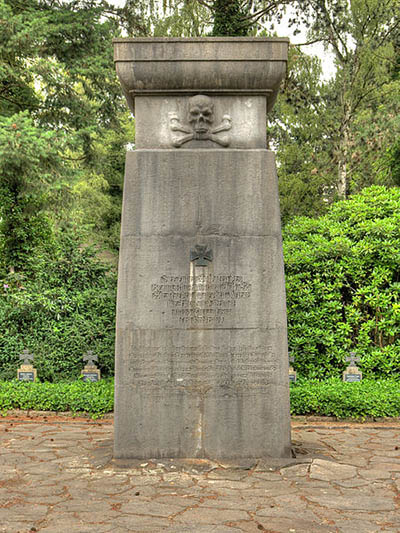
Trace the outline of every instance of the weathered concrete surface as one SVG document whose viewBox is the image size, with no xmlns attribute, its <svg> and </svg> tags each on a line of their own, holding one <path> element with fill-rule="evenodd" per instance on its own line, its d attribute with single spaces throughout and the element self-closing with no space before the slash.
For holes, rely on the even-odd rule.
<svg viewBox="0 0 400 533">
<path fill-rule="evenodd" d="M 232 94 L 242 93 L 247 95 L 262 94 L 267 98 L 268 109 L 271 109 L 276 98 L 281 80 L 286 70 L 289 39 L 283 38 L 245 37 L 241 38 L 221 37 L 181 38 L 160 38 L 114 39 L 114 58 L 118 75 L 129 106 L 134 111 L 136 95 L 183 94 L 199 94 L 203 93 Z"/>
<path fill-rule="evenodd" d="M 288 39 L 233 38 L 142 38 L 114 40 L 116 69 L 129 106 L 136 111 L 136 152 L 127 154 L 122 219 L 117 308 L 115 423 L 115 455 L 117 459 L 182 457 L 238 459 L 261 457 L 290 457 L 290 430 L 286 307 L 277 179 L 273 154 L 266 149 L 266 111 L 271 109 L 286 68 Z"/>
<path fill-rule="evenodd" d="M 48 416 L 44 418 L 1 418 L 0 423 L 0 532 L 7 533 L 56 533 L 67 531 L 71 533 L 120 533 L 127 532 L 258 533 L 263 531 L 271 533 L 356 533 L 379 532 L 395 533 L 400 530 L 400 471 L 392 465 L 400 465 L 400 422 L 366 424 L 307 422 L 293 422 L 292 431 L 296 448 L 304 453 L 310 450 L 315 458 L 300 454 L 308 462 L 270 471 L 255 460 L 242 468 L 235 468 L 226 463 L 197 460 L 186 462 L 143 461 L 134 468 L 120 469 L 109 462 L 112 454 L 112 420 L 95 422 Z"/>
<path fill-rule="evenodd" d="M 188 236 L 194 238 L 201 236 L 249 236 L 258 237 L 271 236 L 280 237 L 280 217 L 274 154 L 266 150 L 166 150 L 154 151 L 138 150 L 127 153 L 124 195 L 127 199 L 123 207 L 121 236 Z"/>
<path fill-rule="evenodd" d="M 116 401 L 115 454 L 117 458 L 178 457 L 238 458 L 272 456 L 290 456 L 289 398 L 285 292 L 276 171 L 273 154 L 265 150 L 138 150 L 127 155 L 122 223 L 118 294 L 116 351 Z M 195 267 L 189 259 L 196 245 L 204 245 L 213 253 L 208 265 Z"/>
<path fill-rule="evenodd" d="M 156 96 L 152 97 L 140 96 L 135 98 L 135 148 L 140 149 L 148 149 L 157 148 L 170 149 L 174 138 L 183 135 L 171 132 L 171 117 L 176 116 L 182 123 L 187 125 L 189 119 L 190 99 L 177 96 Z M 233 96 L 219 96 L 214 105 L 213 124 L 216 126 L 223 123 L 224 117 L 228 115 L 232 125 L 225 135 L 229 140 L 229 149 L 266 149 L 266 98 L 262 96 L 239 95 Z M 181 145 L 180 150 L 197 148 L 204 149 L 221 149 L 218 144 L 209 140 L 192 140 Z"/>
</svg>

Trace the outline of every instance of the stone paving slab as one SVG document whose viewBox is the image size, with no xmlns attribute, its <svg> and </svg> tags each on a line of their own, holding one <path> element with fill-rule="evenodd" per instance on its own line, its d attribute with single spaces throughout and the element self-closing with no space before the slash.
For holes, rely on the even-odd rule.
<svg viewBox="0 0 400 533">
<path fill-rule="evenodd" d="M 112 419 L 95 421 L 49 415 L 45 417 L 9 416 L 0 420 L 0 533 L 46 532 L 91 533 L 153 532 L 212 533 L 258 532 L 279 533 L 351 533 L 400 532 L 400 420 L 361 424 L 328 420 L 293 420 L 292 433 L 297 459 L 283 464 L 271 461 L 244 461 L 240 464 L 225 464 L 202 460 L 167 460 L 137 461 L 124 466 L 111 461 L 113 429 Z"/>
</svg>

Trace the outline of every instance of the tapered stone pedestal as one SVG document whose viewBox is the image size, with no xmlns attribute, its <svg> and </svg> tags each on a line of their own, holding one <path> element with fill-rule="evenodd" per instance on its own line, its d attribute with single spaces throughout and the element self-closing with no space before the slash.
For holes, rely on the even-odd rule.
<svg viewBox="0 0 400 533">
<path fill-rule="evenodd" d="M 230 82 L 218 78 L 218 57 L 233 62 L 223 39 L 198 40 L 116 41 L 116 56 L 120 61 L 121 48 L 141 57 L 124 61 L 122 83 L 130 105 L 135 97 L 137 150 L 127 153 L 122 223 L 118 289 L 116 357 L 115 436 L 114 456 L 120 458 L 201 457 L 215 459 L 235 459 L 265 457 L 288 457 L 290 453 L 290 424 L 285 289 L 276 170 L 273 154 L 265 149 L 265 112 L 275 95 L 285 65 L 287 41 L 277 40 L 281 69 L 276 75 L 272 86 L 255 87 L 256 82 L 246 78 L 248 60 L 240 59 L 238 68 L 243 69 L 243 87 L 223 87 Z M 194 56 L 205 42 L 215 78 L 198 74 L 195 81 L 200 87 L 184 87 L 178 95 L 176 87 L 154 87 L 154 79 L 139 79 L 140 72 L 127 81 L 129 67 L 135 72 L 135 61 L 162 63 L 178 54 L 175 77 L 182 63 L 182 85 L 191 84 L 183 74 L 190 71 L 197 57 L 185 57 L 185 45 L 190 45 L 188 53 Z M 278 55 L 270 40 L 242 40 L 236 52 L 269 63 L 260 50 L 265 44 Z M 144 43 L 152 56 L 146 58 Z M 221 64 L 222 77 L 227 67 Z"/>
</svg>

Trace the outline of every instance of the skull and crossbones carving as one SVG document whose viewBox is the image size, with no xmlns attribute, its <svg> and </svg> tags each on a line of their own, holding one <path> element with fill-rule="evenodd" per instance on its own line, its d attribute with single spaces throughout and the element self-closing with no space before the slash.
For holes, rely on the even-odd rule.
<svg viewBox="0 0 400 533">
<path fill-rule="evenodd" d="M 223 131 L 227 131 L 231 129 L 231 119 L 229 115 L 224 115 L 220 125 L 213 128 L 212 125 L 214 121 L 214 105 L 210 97 L 203 95 L 197 95 L 190 98 L 189 103 L 188 121 L 191 126 L 185 126 L 180 123 L 177 113 L 170 113 L 170 129 L 174 132 L 181 132 L 187 134 L 182 137 L 173 137 L 173 146 L 178 148 L 187 142 L 193 140 L 210 140 L 226 148 L 230 143 L 230 136 L 217 136 L 217 134 Z"/>
</svg>

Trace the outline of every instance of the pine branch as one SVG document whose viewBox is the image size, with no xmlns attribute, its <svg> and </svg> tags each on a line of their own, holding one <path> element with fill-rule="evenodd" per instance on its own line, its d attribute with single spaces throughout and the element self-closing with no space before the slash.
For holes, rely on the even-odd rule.
<svg viewBox="0 0 400 533">
<path fill-rule="evenodd" d="M 5 96 L 2 94 L 0 94 L 0 98 L 9 102 L 14 105 L 18 106 L 21 110 L 23 110 L 25 109 L 24 105 L 19 102 L 15 101 L 10 98 Z"/>
</svg>

